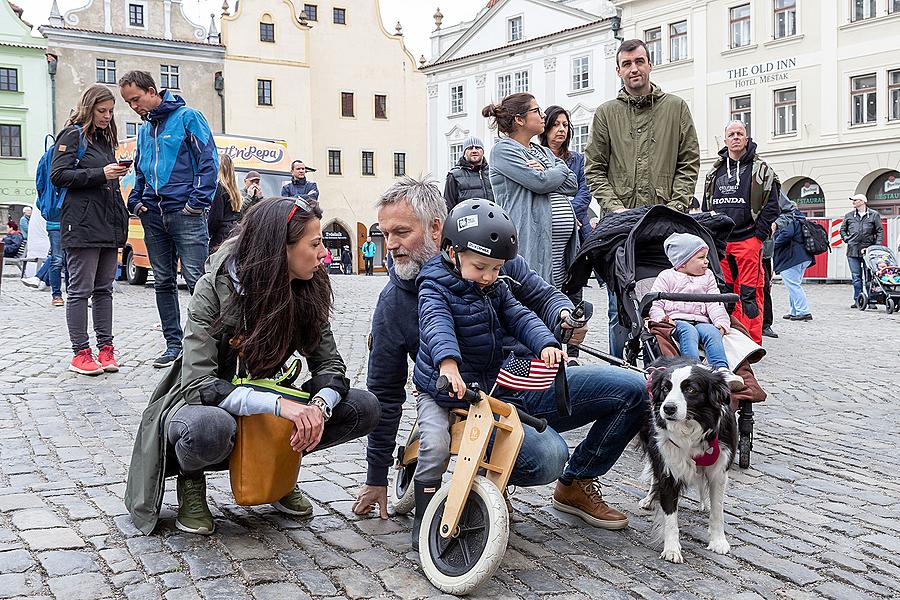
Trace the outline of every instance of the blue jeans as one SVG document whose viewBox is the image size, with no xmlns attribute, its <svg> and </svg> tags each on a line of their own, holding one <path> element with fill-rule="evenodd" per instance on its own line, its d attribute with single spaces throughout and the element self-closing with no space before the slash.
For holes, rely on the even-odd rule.
<svg viewBox="0 0 900 600">
<path fill-rule="evenodd" d="M 710 323 L 697 323 L 680 320 L 675 320 L 674 338 L 678 342 L 680 353 L 683 356 L 700 360 L 699 349 L 701 342 L 705 351 L 708 364 L 716 368 L 728 368 L 728 364 L 721 333 L 716 326 Z"/>
<path fill-rule="evenodd" d="M 65 254 L 61 246 L 61 231 L 57 230 L 48 230 L 48 236 L 50 244 L 50 265 L 48 274 L 49 284 L 53 297 L 62 297 L 61 283 L 62 279 L 61 276 L 63 267 L 65 260 Z"/>
<path fill-rule="evenodd" d="M 209 236 L 206 213 L 199 215 L 186 215 L 180 212 L 160 213 L 149 210 L 140 215 L 149 259 L 153 272 L 156 301 L 167 349 L 176 350 L 182 347 L 183 332 L 180 321 L 180 311 L 178 297 L 177 277 L 180 259 L 180 268 L 191 295 L 197 282 L 204 272 L 204 264 L 208 257 Z"/>
<path fill-rule="evenodd" d="M 854 294 L 853 301 L 855 302 L 857 298 L 861 295 L 863 290 L 862 277 L 862 257 L 847 257 L 852 277 L 852 282 Z"/>
<path fill-rule="evenodd" d="M 525 394 L 522 399 L 526 412 L 536 417 L 547 419 L 549 426 L 542 435 L 529 427 L 525 427 L 525 438 L 510 481 L 511 485 L 528 486 L 549 483 L 562 476 L 566 479 L 592 479 L 603 475 L 609 471 L 621 455 L 628 443 L 638 432 L 648 417 L 649 405 L 644 377 L 637 373 L 613 366 L 592 364 L 573 367 L 566 370 L 571 406 L 571 415 L 567 417 L 559 416 L 553 389 Z M 590 428 L 583 442 L 578 444 L 561 470 L 557 461 L 560 450 L 567 450 L 567 445 L 558 433 L 576 429 L 590 424 Z"/>
<path fill-rule="evenodd" d="M 797 316 L 810 314 L 806 296 L 801 286 L 803 275 L 811 261 L 805 261 L 797 265 L 781 271 L 781 276 L 789 294 L 790 308 L 790 315 Z"/>
<path fill-rule="evenodd" d="M 610 289 L 607 284 L 608 298 L 608 323 L 609 353 L 619 358 L 624 358 L 624 350 L 629 331 L 620 325 L 618 315 L 617 297 Z"/>
</svg>

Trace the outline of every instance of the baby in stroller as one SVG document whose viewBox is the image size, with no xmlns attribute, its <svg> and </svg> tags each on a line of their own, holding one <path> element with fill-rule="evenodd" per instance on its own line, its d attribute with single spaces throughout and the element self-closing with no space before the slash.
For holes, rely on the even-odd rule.
<svg viewBox="0 0 900 600">
<path fill-rule="evenodd" d="M 876 264 L 876 277 L 884 284 L 893 285 L 900 284 L 900 267 L 894 264 L 892 260 L 886 258 L 879 260 Z"/>
<path fill-rule="evenodd" d="M 719 302 L 679 302 L 667 300 L 656 300 L 650 309 L 649 318 L 653 321 L 674 323 L 675 328 L 673 336 L 677 342 L 682 355 L 699 360 L 699 348 L 702 343 L 709 365 L 722 373 L 731 390 L 738 390 L 744 387 L 744 380 L 729 369 L 722 338 L 730 329 L 730 318 L 723 304 Z M 718 294 L 719 290 L 714 275 L 710 269 L 708 260 L 709 246 L 698 236 L 686 233 L 673 233 L 665 239 L 664 250 L 673 267 L 659 273 L 650 291 L 668 293 L 705 294 Z"/>
</svg>

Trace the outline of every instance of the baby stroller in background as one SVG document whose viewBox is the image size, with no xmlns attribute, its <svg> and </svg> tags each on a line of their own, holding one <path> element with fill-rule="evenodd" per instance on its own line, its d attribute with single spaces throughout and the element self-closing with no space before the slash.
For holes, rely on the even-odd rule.
<svg viewBox="0 0 900 600">
<path fill-rule="evenodd" d="M 857 306 L 862 312 L 870 306 L 874 307 L 880 304 L 884 304 L 888 315 L 900 309 L 900 277 L 896 283 L 885 283 L 879 276 L 879 263 L 883 262 L 889 267 L 897 267 L 898 263 L 891 249 L 885 246 L 868 246 L 863 253 L 862 284 L 862 292 L 857 299 Z"/>
<path fill-rule="evenodd" d="M 595 269 L 617 296 L 620 327 L 628 329 L 624 360 L 635 366 L 639 357 L 645 367 L 661 356 L 678 354 L 673 337 L 674 327 L 667 323 L 651 323 L 649 329 L 642 327 L 652 302 L 658 299 L 703 302 L 717 301 L 732 305 L 740 299 L 734 294 L 706 295 L 665 294 L 647 294 L 656 276 L 671 265 L 664 251 L 663 242 L 672 232 L 689 233 L 701 237 L 710 248 L 710 267 L 722 290 L 725 284 L 719 259 L 724 256 L 726 240 L 733 227 L 731 219 L 724 215 L 709 213 L 686 215 L 659 205 L 612 214 L 602 220 L 583 245 L 570 270 L 564 291 L 568 294 L 581 288 Z M 753 421 L 753 403 L 762 401 L 767 397 L 755 377 L 749 363 L 756 362 L 765 354 L 763 350 L 747 356 L 733 371 L 744 379 L 746 387 L 732 394 L 732 405 L 738 414 L 739 442 L 739 464 L 743 469 L 749 466 L 752 447 Z M 747 335 L 747 329 L 732 316 L 731 327 Z"/>
</svg>

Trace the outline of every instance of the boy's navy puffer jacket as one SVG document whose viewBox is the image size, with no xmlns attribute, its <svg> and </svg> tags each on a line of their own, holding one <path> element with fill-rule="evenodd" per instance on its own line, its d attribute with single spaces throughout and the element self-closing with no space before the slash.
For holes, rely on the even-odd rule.
<svg viewBox="0 0 900 600">
<path fill-rule="evenodd" d="M 449 408 L 468 406 L 465 402 L 450 398 L 447 394 L 438 394 L 436 390 L 440 363 L 447 358 L 456 359 L 461 377 L 467 384 L 476 382 L 484 389 L 489 391 L 505 358 L 503 350 L 504 331 L 521 341 L 536 357 L 547 346 L 559 348 L 560 344 L 540 319 L 516 300 L 504 282 L 500 281 L 483 290 L 471 281 L 464 280 L 451 272 L 439 255 L 424 264 L 417 280 L 419 290 L 418 303 L 420 342 L 412 381 L 418 389 L 431 395 L 439 405 Z"/>
</svg>

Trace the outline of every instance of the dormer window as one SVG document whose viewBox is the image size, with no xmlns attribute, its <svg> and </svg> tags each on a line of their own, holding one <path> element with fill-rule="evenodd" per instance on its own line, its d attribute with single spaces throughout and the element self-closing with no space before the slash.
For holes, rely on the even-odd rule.
<svg viewBox="0 0 900 600">
<path fill-rule="evenodd" d="M 275 43 L 275 26 L 270 15 L 266 14 L 261 18 L 259 25 L 259 37 L 260 41 L 264 42 Z"/>
<path fill-rule="evenodd" d="M 508 19 L 508 42 L 515 42 L 523 39 L 523 16 L 518 16 Z"/>
<path fill-rule="evenodd" d="M 145 28 L 145 5 L 137 3 L 128 3 L 128 21 L 130 27 Z"/>
</svg>

